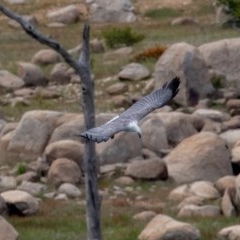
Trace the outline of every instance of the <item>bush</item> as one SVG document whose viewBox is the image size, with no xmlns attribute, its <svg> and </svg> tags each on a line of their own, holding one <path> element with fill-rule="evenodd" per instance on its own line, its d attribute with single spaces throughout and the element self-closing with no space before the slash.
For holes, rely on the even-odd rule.
<svg viewBox="0 0 240 240">
<path fill-rule="evenodd" d="M 181 10 L 170 8 L 160 8 L 158 9 L 150 9 L 145 12 L 144 16 L 154 19 L 158 19 L 174 17 L 178 17 L 182 14 Z"/>
<path fill-rule="evenodd" d="M 113 48 L 118 45 L 125 44 L 123 45 L 130 46 L 141 41 L 145 38 L 143 34 L 134 33 L 130 27 L 120 28 L 113 27 L 104 31 L 103 32 L 103 36 L 108 47 Z"/>
<path fill-rule="evenodd" d="M 17 174 L 20 175 L 26 173 L 27 169 L 27 168 L 26 164 L 22 163 L 20 163 L 19 165 L 18 163 L 17 170 Z"/>
<path fill-rule="evenodd" d="M 158 59 L 164 52 L 167 48 L 166 46 L 160 45 L 156 45 L 156 46 L 149 48 L 146 49 L 139 53 L 134 56 L 132 60 L 135 61 L 139 62 L 148 60 L 149 59 Z"/>
<path fill-rule="evenodd" d="M 226 23 L 229 25 L 233 25 L 239 27 L 240 27 L 240 1 L 238 0 L 218 0 L 218 2 L 226 7 L 225 9 L 226 13 L 230 15 L 231 17 L 231 19 Z"/>
</svg>

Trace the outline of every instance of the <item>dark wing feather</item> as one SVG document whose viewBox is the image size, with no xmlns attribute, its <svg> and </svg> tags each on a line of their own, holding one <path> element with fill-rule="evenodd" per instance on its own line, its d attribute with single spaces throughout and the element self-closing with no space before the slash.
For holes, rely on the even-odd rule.
<svg viewBox="0 0 240 240">
<path fill-rule="evenodd" d="M 129 123 L 118 118 L 117 118 L 112 121 L 111 120 L 108 122 L 98 127 L 90 129 L 80 134 L 80 136 L 91 140 L 96 142 L 99 143 L 103 141 L 105 141 L 105 142 L 110 138 L 111 138 L 117 133 L 125 130 L 125 126 Z"/>
<path fill-rule="evenodd" d="M 163 106 L 174 97 L 178 93 L 179 89 L 178 89 L 180 82 L 178 77 L 175 77 L 175 78 L 168 82 L 161 88 L 154 91 L 148 95 L 144 97 L 143 97 L 124 112 L 120 115 L 120 118 L 128 118 L 130 117 L 138 121 L 151 112 Z"/>
<path fill-rule="evenodd" d="M 103 141 L 107 141 L 110 137 L 111 138 L 117 133 L 121 131 L 125 131 L 131 121 L 135 120 L 139 120 L 154 110 L 163 106 L 177 94 L 178 90 L 179 82 L 180 84 L 179 78 L 176 77 L 169 82 L 165 84 L 162 88 L 154 91 L 148 95 L 142 98 L 134 104 L 117 118 L 110 121 L 98 127 L 90 129 L 80 134 L 80 136 L 99 143 Z"/>
</svg>

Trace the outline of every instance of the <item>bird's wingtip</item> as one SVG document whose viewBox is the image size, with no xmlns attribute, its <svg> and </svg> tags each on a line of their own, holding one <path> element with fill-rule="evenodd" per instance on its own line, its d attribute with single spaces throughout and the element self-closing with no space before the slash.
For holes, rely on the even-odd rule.
<svg viewBox="0 0 240 240">
<path fill-rule="evenodd" d="M 179 92 L 180 78 L 177 76 L 171 80 L 165 84 L 164 84 L 163 88 L 166 89 L 170 89 L 172 91 L 172 95 L 174 95 L 171 97 L 177 96 L 175 95 Z"/>
</svg>

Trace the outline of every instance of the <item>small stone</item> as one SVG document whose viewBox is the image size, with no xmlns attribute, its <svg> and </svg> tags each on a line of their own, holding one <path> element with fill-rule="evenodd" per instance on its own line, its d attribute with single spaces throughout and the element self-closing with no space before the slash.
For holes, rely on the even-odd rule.
<svg viewBox="0 0 240 240">
<path fill-rule="evenodd" d="M 124 188 L 125 191 L 130 193 L 134 191 L 134 188 L 130 186 L 128 186 Z"/>
<path fill-rule="evenodd" d="M 126 108 L 130 106 L 130 102 L 128 98 L 124 96 L 121 95 L 117 95 L 113 97 L 112 100 L 113 103 L 115 107 L 122 107 Z"/>
<path fill-rule="evenodd" d="M 150 71 L 144 65 L 137 63 L 130 63 L 121 70 L 118 75 L 119 79 L 124 80 L 139 80 L 147 78 L 150 76 Z"/>
<path fill-rule="evenodd" d="M 33 195 L 37 196 L 41 194 L 43 194 L 46 189 L 47 188 L 45 184 L 29 182 L 30 181 L 23 181 L 19 187 L 16 189 L 21 190 L 27 192 Z"/>
<path fill-rule="evenodd" d="M 12 190 L 16 188 L 17 186 L 17 182 L 15 178 L 16 177 L 8 176 L 0 176 L 0 193 L 8 190 Z"/>
<path fill-rule="evenodd" d="M 125 83 L 120 82 L 109 86 L 106 90 L 108 94 L 113 95 L 120 94 L 126 92 L 128 89 L 128 85 Z"/>
<path fill-rule="evenodd" d="M 50 193 L 45 193 L 43 196 L 46 198 L 53 199 L 56 195 L 56 193 L 54 192 L 48 192 Z"/>
<path fill-rule="evenodd" d="M 68 200 L 68 198 L 66 194 L 62 193 L 58 194 L 54 199 L 57 200 Z"/>
<path fill-rule="evenodd" d="M 123 176 L 118 178 L 114 181 L 116 184 L 123 185 L 130 185 L 134 183 L 135 181 L 130 177 L 127 176 Z"/>
<path fill-rule="evenodd" d="M 205 217 L 216 217 L 221 215 L 220 208 L 217 206 L 208 205 L 202 206 L 191 205 L 187 205 L 183 207 L 182 207 L 179 212 L 178 215 L 180 217 L 194 217 L 198 216 Z"/>
<path fill-rule="evenodd" d="M 24 181 L 35 182 L 39 180 L 40 179 L 38 174 L 37 173 L 33 171 L 29 171 L 29 172 L 24 173 L 16 177 L 17 182 L 19 183 Z"/>
<path fill-rule="evenodd" d="M 58 193 L 63 193 L 67 195 L 67 197 L 72 198 L 77 198 L 81 196 L 82 194 L 80 190 L 74 185 L 69 183 L 64 183 L 61 185 L 60 186 L 58 190 Z"/>
<path fill-rule="evenodd" d="M 240 99 L 231 99 L 227 101 L 226 106 L 228 109 L 239 109 L 240 107 Z"/>
</svg>

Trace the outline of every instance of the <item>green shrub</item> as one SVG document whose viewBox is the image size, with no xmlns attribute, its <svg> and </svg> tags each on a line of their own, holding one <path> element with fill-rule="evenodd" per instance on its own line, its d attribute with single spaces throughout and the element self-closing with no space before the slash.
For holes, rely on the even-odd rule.
<svg viewBox="0 0 240 240">
<path fill-rule="evenodd" d="M 219 76 L 214 75 L 213 77 L 212 75 L 211 82 L 214 88 L 219 89 L 223 87 L 223 78 Z"/>
<path fill-rule="evenodd" d="M 218 0 L 218 1 L 221 5 L 225 5 L 226 9 L 225 8 L 226 13 L 230 15 L 232 19 L 228 20 L 228 23 L 235 26 L 240 27 L 240 1 L 238 0 Z"/>
<path fill-rule="evenodd" d="M 103 36 L 108 47 L 113 48 L 118 45 L 125 44 L 123 45 L 130 46 L 141 41 L 144 39 L 144 35 L 133 32 L 132 33 L 132 29 L 129 27 L 127 27 L 121 28 L 114 27 L 103 31 Z"/>
<path fill-rule="evenodd" d="M 27 168 L 26 164 L 22 163 L 20 163 L 19 165 L 18 163 L 17 170 L 17 175 L 20 175 L 26 173 L 27 169 Z"/>
<path fill-rule="evenodd" d="M 144 16 L 155 19 L 167 18 L 172 17 L 178 17 L 182 14 L 181 10 L 170 8 L 160 8 L 158 9 L 150 9 L 145 12 Z"/>
</svg>

